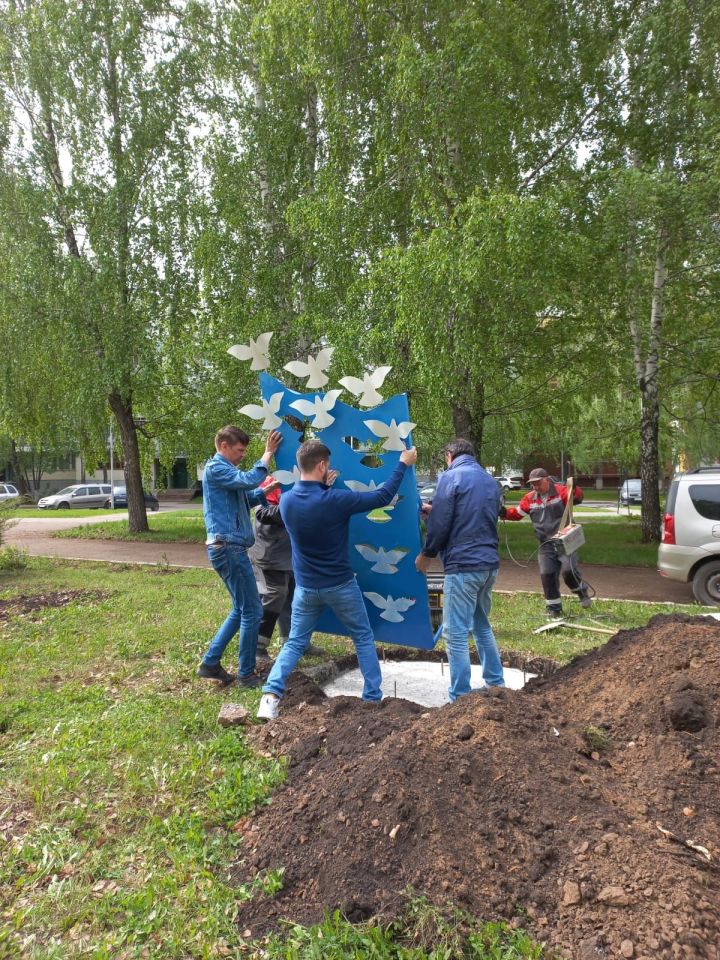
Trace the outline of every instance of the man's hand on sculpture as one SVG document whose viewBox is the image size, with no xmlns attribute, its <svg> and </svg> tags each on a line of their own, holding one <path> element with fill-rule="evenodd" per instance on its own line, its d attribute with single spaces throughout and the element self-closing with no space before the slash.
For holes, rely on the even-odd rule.
<svg viewBox="0 0 720 960">
<path fill-rule="evenodd" d="M 433 558 L 425 556 L 424 554 L 420 553 L 416 558 L 415 564 L 416 568 L 420 573 L 425 574 L 427 573 L 431 565 Z"/>
<path fill-rule="evenodd" d="M 415 447 L 410 448 L 403 451 L 400 456 L 400 462 L 404 463 L 407 466 L 411 466 L 416 462 L 417 458 L 417 451 Z"/>
<path fill-rule="evenodd" d="M 329 469 L 327 474 L 326 481 L 325 480 L 327 487 L 332 487 L 339 475 L 339 471 L 333 469 Z"/>
<path fill-rule="evenodd" d="M 272 458 L 282 442 L 283 438 L 279 431 L 273 430 L 267 436 L 265 451 L 261 459 L 267 464 Z"/>
</svg>

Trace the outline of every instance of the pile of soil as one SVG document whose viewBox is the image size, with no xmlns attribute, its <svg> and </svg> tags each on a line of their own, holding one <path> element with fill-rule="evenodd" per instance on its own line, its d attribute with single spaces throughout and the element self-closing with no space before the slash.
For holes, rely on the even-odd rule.
<svg viewBox="0 0 720 960">
<path fill-rule="evenodd" d="M 392 698 L 375 705 L 344 697 L 330 700 L 302 673 L 294 677 L 277 720 L 253 732 L 259 749 L 284 752 L 289 758 L 288 783 L 244 824 L 245 858 L 235 866 L 237 882 L 245 882 L 264 869 L 285 868 L 282 892 L 241 905 L 240 924 L 256 938 L 275 928 L 283 917 L 306 925 L 321 920 L 324 910 L 340 909 L 351 921 L 396 915 L 411 890 L 440 905 L 452 900 L 478 918 L 510 920 L 561 953 L 586 960 L 605 957 L 720 957 L 720 623 L 711 619 L 661 616 L 639 630 L 618 633 L 606 646 L 518 692 L 500 690 L 470 695 L 435 711 Z"/>
</svg>

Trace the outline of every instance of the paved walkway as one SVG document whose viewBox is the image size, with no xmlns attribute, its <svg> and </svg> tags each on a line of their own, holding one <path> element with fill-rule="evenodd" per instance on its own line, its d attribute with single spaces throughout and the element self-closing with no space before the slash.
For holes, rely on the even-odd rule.
<svg viewBox="0 0 720 960">
<path fill-rule="evenodd" d="M 181 567 L 210 567 L 203 544 L 130 542 L 118 541 L 54 539 L 49 534 L 54 530 L 86 523 L 95 523 L 128 517 L 126 513 L 117 513 L 114 517 L 66 518 L 56 517 L 21 520 L 6 532 L 6 541 L 26 549 L 32 555 L 106 562 L 141 564 L 168 564 Z M 653 568 L 591 565 L 581 563 L 582 572 L 600 598 L 640 600 L 656 602 L 694 603 L 691 585 L 663 579 Z M 502 561 L 496 590 L 541 592 L 537 564 L 533 561 L 526 568 L 509 561 Z"/>
</svg>

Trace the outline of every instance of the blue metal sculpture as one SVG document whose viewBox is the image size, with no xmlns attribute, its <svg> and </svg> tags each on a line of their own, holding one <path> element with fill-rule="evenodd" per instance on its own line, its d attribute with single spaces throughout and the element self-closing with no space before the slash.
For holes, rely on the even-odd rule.
<svg viewBox="0 0 720 960">
<path fill-rule="evenodd" d="M 409 411 L 406 394 L 398 394 L 369 410 L 362 411 L 339 401 L 339 391 L 298 393 L 263 371 L 259 376 L 263 406 L 242 408 L 249 416 L 276 424 L 284 439 L 276 455 L 276 476 L 287 486 L 299 478 L 295 455 L 307 429 L 331 449 L 331 467 L 340 472 L 335 486 L 344 485 L 350 489 L 370 489 L 381 484 L 392 473 L 406 442 L 411 444 Z M 426 578 L 415 570 L 414 560 L 421 548 L 415 470 L 407 470 L 397 496 L 390 505 L 369 515 L 356 515 L 350 521 L 351 561 L 364 596 L 376 641 L 430 649 L 436 644 L 431 627 Z M 347 631 L 328 610 L 321 619 L 317 629 L 331 634 L 346 635 Z"/>
</svg>

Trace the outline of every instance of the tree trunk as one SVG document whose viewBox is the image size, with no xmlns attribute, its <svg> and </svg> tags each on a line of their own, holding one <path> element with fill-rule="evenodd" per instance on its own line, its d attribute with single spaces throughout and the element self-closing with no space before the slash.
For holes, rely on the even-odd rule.
<svg viewBox="0 0 720 960">
<path fill-rule="evenodd" d="M 659 418 L 658 373 L 659 350 L 663 315 L 663 302 L 666 277 L 666 257 L 669 241 L 666 229 L 661 229 L 658 237 L 654 275 L 647 357 L 644 366 L 644 375 L 639 380 L 642 401 L 641 422 L 642 533 L 642 542 L 658 542 L 661 536 L 660 494 L 659 489 Z"/>
<path fill-rule="evenodd" d="M 642 398 L 640 474 L 642 485 L 642 503 L 641 538 L 643 543 L 659 541 L 660 536 L 659 462 L 658 447 L 659 425 L 659 408 L 656 390 L 650 394 L 644 393 Z"/>
<path fill-rule="evenodd" d="M 467 378 L 468 396 L 475 403 L 468 403 L 464 401 L 452 400 L 451 409 L 455 437 L 469 440 L 474 444 L 477 460 L 481 461 L 485 415 L 484 410 L 484 391 L 482 385 L 472 384 L 469 378 Z"/>
<path fill-rule="evenodd" d="M 149 531 L 143 492 L 137 431 L 134 421 L 131 401 L 126 401 L 115 391 L 108 396 L 109 403 L 120 429 L 124 460 L 124 474 L 128 499 L 129 521 L 129 530 L 135 533 Z"/>
<path fill-rule="evenodd" d="M 19 492 L 22 496 L 32 496 L 33 492 L 29 483 L 25 466 L 21 462 L 17 447 L 16 442 L 13 438 L 11 441 L 11 461 L 13 469 L 13 479 L 18 488 Z"/>
</svg>

